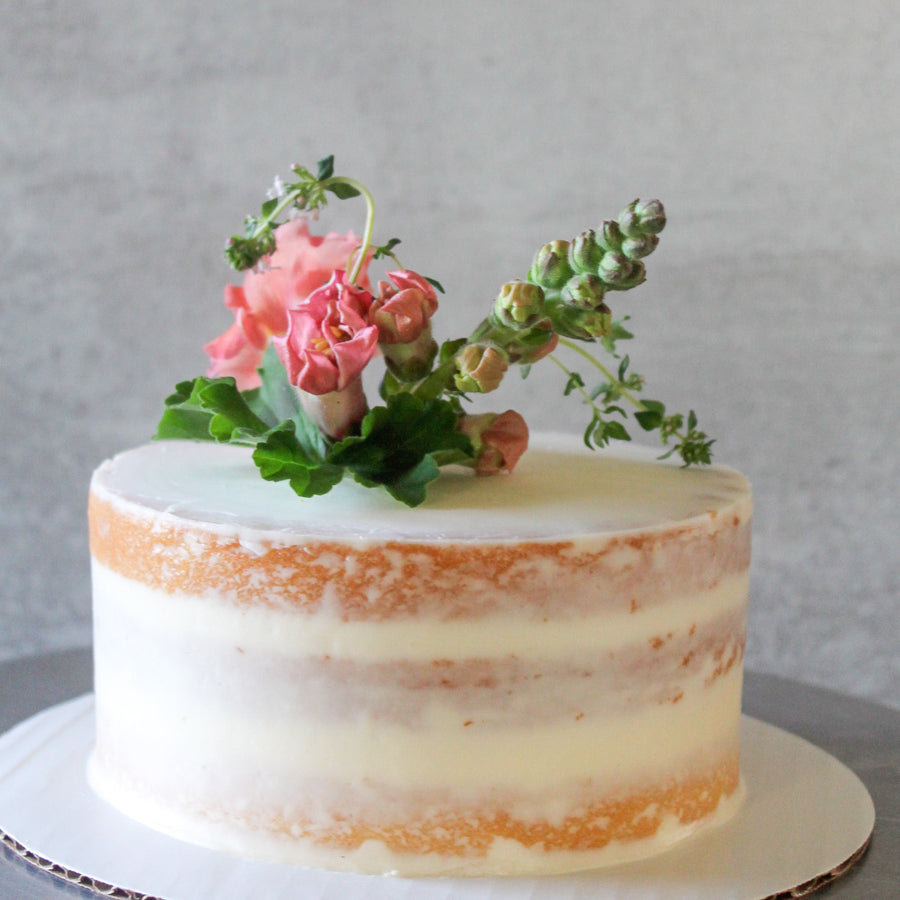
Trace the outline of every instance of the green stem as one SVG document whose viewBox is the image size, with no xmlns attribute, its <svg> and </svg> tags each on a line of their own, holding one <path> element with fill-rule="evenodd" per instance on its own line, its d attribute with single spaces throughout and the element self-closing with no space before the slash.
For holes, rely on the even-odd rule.
<svg viewBox="0 0 900 900">
<path fill-rule="evenodd" d="M 352 178 L 341 176 L 335 176 L 320 182 L 323 187 L 338 183 L 345 184 L 357 190 L 364 197 L 367 208 L 367 213 L 362 242 L 352 270 L 349 274 L 349 281 L 355 284 L 371 243 L 374 224 L 374 200 L 368 189 L 360 182 Z"/>
<path fill-rule="evenodd" d="M 257 238 L 262 231 L 266 228 L 288 207 L 292 205 L 301 194 L 301 191 L 292 191 L 287 193 L 281 201 L 265 219 L 259 221 L 252 236 Z"/>
<path fill-rule="evenodd" d="M 580 355 L 588 361 L 596 368 L 613 384 L 618 386 L 617 390 L 620 396 L 624 397 L 640 411 L 646 411 L 646 408 L 642 402 L 624 387 L 621 381 L 617 378 L 601 363 L 594 356 L 574 342 L 560 336 L 559 343 Z"/>
<path fill-rule="evenodd" d="M 585 403 L 591 407 L 595 412 L 599 413 L 600 411 L 593 400 L 585 389 L 580 385 L 576 383 L 575 388 L 583 398 Z M 549 354 L 547 358 L 556 364 L 563 372 L 567 377 L 567 379 L 571 379 L 574 373 L 553 354 Z M 560 342 L 564 341 L 561 337 Z"/>
</svg>

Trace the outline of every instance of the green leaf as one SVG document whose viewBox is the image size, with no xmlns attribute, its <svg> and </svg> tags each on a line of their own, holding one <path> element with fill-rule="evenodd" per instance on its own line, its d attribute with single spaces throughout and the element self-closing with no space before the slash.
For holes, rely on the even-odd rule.
<svg viewBox="0 0 900 900">
<path fill-rule="evenodd" d="M 600 342 L 604 349 L 612 355 L 617 356 L 616 351 L 616 341 L 621 340 L 633 339 L 634 335 L 624 327 L 623 323 L 631 317 L 626 315 L 620 319 L 613 321 L 610 333 L 601 338 Z"/>
<path fill-rule="evenodd" d="M 157 439 L 184 438 L 204 440 L 231 441 L 234 434 L 239 432 L 244 443 L 247 434 L 263 434 L 270 426 L 253 412 L 237 389 L 233 377 L 213 379 L 203 376 L 192 381 L 179 383 L 174 393 L 166 401 L 166 409 L 157 428 Z"/>
<path fill-rule="evenodd" d="M 426 498 L 428 485 L 439 477 L 440 471 L 439 466 L 432 454 L 423 457 L 420 462 L 390 483 L 385 483 L 385 488 L 391 496 L 411 507 L 419 506 Z"/>
<path fill-rule="evenodd" d="M 263 357 L 262 363 L 258 370 L 261 380 L 261 386 L 254 392 L 244 392 L 250 406 L 256 409 L 260 418 L 269 419 L 273 426 L 286 420 L 293 419 L 301 409 L 297 391 L 289 382 L 286 371 L 273 345 L 269 345 Z"/>
<path fill-rule="evenodd" d="M 459 338 L 461 339 L 450 340 L 443 342 L 440 348 L 439 355 L 439 361 L 442 365 L 447 362 L 461 350 L 467 344 L 467 338 Z"/>
<path fill-rule="evenodd" d="M 576 372 L 571 372 L 567 380 L 564 390 L 564 396 L 569 396 L 575 389 L 584 388 L 584 381 L 581 375 Z"/>
<path fill-rule="evenodd" d="M 445 291 L 441 283 L 437 280 L 433 278 L 427 276 L 423 276 L 428 283 L 435 287 L 437 291 L 443 294 Z"/>
<path fill-rule="evenodd" d="M 333 177 L 334 165 L 334 155 L 329 155 L 318 162 L 317 167 L 317 180 L 321 181 Z"/>
<path fill-rule="evenodd" d="M 391 238 L 387 243 L 381 246 L 374 248 L 373 257 L 376 260 L 384 258 L 392 255 L 394 248 L 400 244 L 401 240 L 397 238 Z"/>
<path fill-rule="evenodd" d="M 356 480 L 367 486 L 384 485 L 392 495 L 411 506 L 421 503 L 425 495 L 425 486 L 440 474 L 436 456 L 453 453 L 455 459 L 472 458 L 471 441 L 455 429 L 458 416 L 457 406 L 452 401 L 437 399 L 424 400 L 409 393 L 399 393 L 388 398 L 385 405 L 370 410 L 362 421 L 359 435 L 347 437 L 333 446 L 327 458 L 327 463 L 345 468 L 351 472 Z"/>
<path fill-rule="evenodd" d="M 623 424 L 614 420 L 609 420 L 604 422 L 603 427 L 603 432 L 605 440 L 611 440 L 630 441 L 631 438 Z"/>
<path fill-rule="evenodd" d="M 402 382 L 388 370 L 386 370 L 379 389 L 380 396 L 384 400 L 396 393 L 404 389 L 404 383 Z"/>
<path fill-rule="evenodd" d="M 212 415 L 206 411 L 173 407 L 165 410 L 158 423 L 155 438 L 161 440 L 179 439 L 194 440 L 213 440 L 209 427 Z"/>
<path fill-rule="evenodd" d="M 309 456 L 296 436 L 293 423 L 287 422 L 269 432 L 257 445 L 253 453 L 253 459 L 264 479 L 271 481 L 288 481 L 292 490 L 300 496 L 307 497 L 328 492 L 341 478 L 343 473 L 339 468 L 325 464 L 313 457 Z"/>
<path fill-rule="evenodd" d="M 326 189 L 330 191 L 340 199 L 349 199 L 360 195 L 360 191 L 354 186 L 341 182 L 335 182 L 326 186 Z"/>
<path fill-rule="evenodd" d="M 665 408 L 664 404 L 658 401 L 650 400 L 643 400 L 644 410 L 635 413 L 635 419 L 645 431 L 651 431 L 661 426 L 665 416 Z"/>
</svg>

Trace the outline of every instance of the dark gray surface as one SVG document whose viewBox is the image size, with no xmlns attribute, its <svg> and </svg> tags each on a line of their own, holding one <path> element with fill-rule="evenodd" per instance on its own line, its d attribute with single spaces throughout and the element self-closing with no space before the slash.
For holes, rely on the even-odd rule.
<svg viewBox="0 0 900 900">
<path fill-rule="evenodd" d="M 785 729 L 808 740 L 835 756 L 856 772 L 869 789 L 876 806 L 876 828 L 870 848 L 862 862 L 836 882 L 816 892 L 815 897 L 844 900 L 878 900 L 896 897 L 900 891 L 900 713 L 892 709 L 772 676 L 750 673 L 746 674 L 744 712 Z M 42 709 L 90 690 L 92 681 L 90 650 L 75 650 L 0 664 L 0 733 Z M 53 900 L 57 898 L 96 898 L 99 894 L 65 882 L 25 862 L 4 846 L 0 858 L 0 899 L 5 900 Z"/>
</svg>

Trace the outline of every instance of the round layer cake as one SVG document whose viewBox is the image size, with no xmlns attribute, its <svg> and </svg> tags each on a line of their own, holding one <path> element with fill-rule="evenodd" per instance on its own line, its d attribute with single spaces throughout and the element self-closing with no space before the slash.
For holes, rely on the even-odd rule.
<svg viewBox="0 0 900 900">
<path fill-rule="evenodd" d="M 244 448 L 179 441 L 151 443 L 108 460 L 94 473 L 90 499 L 97 733 L 89 774 L 94 789 L 123 813 L 184 840 L 253 857 L 332 869 L 399 874 L 517 874 L 575 870 L 647 856 L 728 817 L 740 803 L 739 725 L 750 549 L 751 493 L 744 476 L 723 467 L 685 469 L 629 448 L 591 453 L 575 437 L 538 436 L 512 475 L 487 478 L 448 470 L 432 485 L 426 504 L 410 510 L 379 491 L 344 482 L 326 496 L 300 500 L 287 485 L 264 482 Z"/>
</svg>

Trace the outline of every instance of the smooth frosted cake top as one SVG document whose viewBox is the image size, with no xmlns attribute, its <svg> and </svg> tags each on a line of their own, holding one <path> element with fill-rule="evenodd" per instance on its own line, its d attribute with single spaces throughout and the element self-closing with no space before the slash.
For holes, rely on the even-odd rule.
<svg viewBox="0 0 900 900">
<path fill-rule="evenodd" d="M 737 503 L 749 503 L 750 485 L 739 472 L 720 466 L 686 469 L 675 463 L 658 462 L 655 451 L 629 446 L 590 452 L 578 438 L 561 435 L 537 435 L 512 476 L 477 477 L 468 470 L 447 470 L 431 485 L 424 505 L 410 509 L 383 492 L 364 489 L 346 479 L 327 495 L 306 499 L 298 498 L 286 484 L 261 480 L 247 448 L 197 442 L 159 441 L 126 451 L 103 463 L 94 474 L 92 489 L 100 499 L 117 499 L 186 520 L 220 526 L 232 525 L 299 535 L 366 538 L 371 536 L 417 539 L 551 538 L 655 527 L 723 511 Z"/>
</svg>

